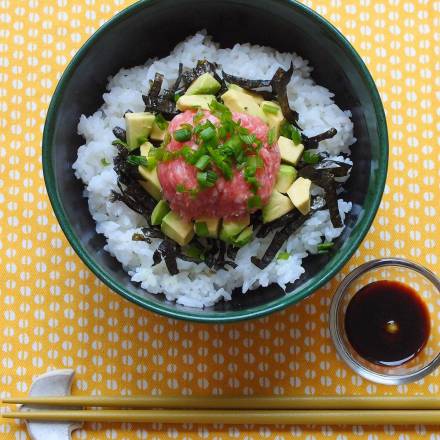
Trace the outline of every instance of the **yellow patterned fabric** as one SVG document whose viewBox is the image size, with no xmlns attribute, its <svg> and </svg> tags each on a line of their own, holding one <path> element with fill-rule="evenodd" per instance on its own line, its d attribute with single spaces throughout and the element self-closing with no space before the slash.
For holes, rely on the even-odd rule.
<svg viewBox="0 0 440 440">
<path fill-rule="evenodd" d="M 327 328 L 330 299 L 339 281 L 349 270 L 370 259 L 388 256 L 405 257 L 416 261 L 439 273 L 439 203 L 440 199 L 439 112 L 439 34 L 440 2 L 433 0 L 312 0 L 305 3 L 326 17 L 346 35 L 364 59 L 377 83 L 386 109 L 390 135 L 390 160 L 388 180 L 381 206 L 371 230 L 355 255 L 339 275 L 322 289 L 296 306 L 262 319 L 231 325 L 202 325 L 179 322 L 154 315 L 122 299 L 104 286 L 79 260 L 61 232 L 47 198 L 41 170 L 41 139 L 46 110 L 59 77 L 72 56 L 97 27 L 133 1 L 126 0 L 0 0 L 0 311 L 0 392 L 2 397 L 27 394 L 34 376 L 54 368 L 76 368 L 73 394 L 134 395 L 241 395 L 439 395 L 439 373 L 414 384 L 395 387 L 380 386 L 363 380 L 337 359 Z M 218 438 L 319 439 L 440 438 L 437 427 L 319 427 L 172 426 L 115 424 L 89 424 L 72 436 L 77 439 Z M 0 439 L 26 439 L 24 424 L 0 422 Z"/>
</svg>

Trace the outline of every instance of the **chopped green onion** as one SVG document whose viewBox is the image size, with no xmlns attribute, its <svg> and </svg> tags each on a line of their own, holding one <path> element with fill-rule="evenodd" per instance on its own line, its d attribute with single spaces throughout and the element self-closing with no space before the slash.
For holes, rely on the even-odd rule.
<svg viewBox="0 0 440 440">
<path fill-rule="evenodd" d="M 188 146 L 184 146 L 180 151 L 180 153 L 183 157 L 186 162 L 192 164 L 194 163 L 194 153 L 192 149 Z"/>
<path fill-rule="evenodd" d="M 177 184 L 176 187 L 176 191 L 180 193 L 184 193 L 186 190 L 185 186 L 182 184 Z"/>
<path fill-rule="evenodd" d="M 198 236 L 202 237 L 206 237 L 209 235 L 209 231 L 206 222 L 197 222 L 196 220 L 195 225 L 195 231 Z"/>
<path fill-rule="evenodd" d="M 158 113 L 155 117 L 155 122 L 157 126 L 158 126 L 160 130 L 164 130 L 168 127 L 169 123 L 165 119 L 161 113 Z"/>
<path fill-rule="evenodd" d="M 139 156 L 129 155 L 127 158 L 127 163 L 134 166 L 141 166 L 148 167 L 149 163 L 147 158 L 143 156 Z"/>
<path fill-rule="evenodd" d="M 212 159 L 215 164 L 221 171 L 224 177 L 228 180 L 232 179 L 233 174 L 232 172 L 232 168 L 230 165 L 220 153 L 212 148 L 211 146 L 208 146 L 208 151 Z"/>
<path fill-rule="evenodd" d="M 142 136 L 137 139 L 137 141 L 139 146 L 147 142 L 148 142 L 148 137 L 144 136 Z"/>
<path fill-rule="evenodd" d="M 110 165 L 110 161 L 109 163 L 106 158 L 102 158 L 101 160 L 101 164 L 104 166 L 106 166 Z"/>
<path fill-rule="evenodd" d="M 252 134 L 242 134 L 241 133 L 240 138 L 246 145 L 252 145 L 254 144 L 256 140 L 256 136 Z"/>
<path fill-rule="evenodd" d="M 112 143 L 113 146 L 121 146 L 125 148 L 129 148 L 128 147 L 127 143 L 122 141 L 119 139 L 115 139 Z"/>
<path fill-rule="evenodd" d="M 208 127 L 206 128 L 200 132 L 200 136 L 203 141 L 208 141 L 212 139 L 215 135 L 216 134 L 215 129 L 211 127 Z"/>
<path fill-rule="evenodd" d="M 306 150 L 303 154 L 302 158 L 305 163 L 308 164 L 316 164 L 320 162 L 321 158 L 319 154 Z"/>
<path fill-rule="evenodd" d="M 214 115 L 221 118 L 223 117 L 232 118 L 232 114 L 228 107 L 223 104 L 222 104 L 215 100 L 214 100 L 210 103 L 209 108 Z"/>
<path fill-rule="evenodd" d="M 286 260 L 290 258 L 288 257 L 292 256 L 287 252 L 279 252 L 278 257 L 277 255 L 277 260 Z"/>
<path fill-rule="evenodd" d="M 275 127 L 273 127 L 269 130 L 268 135 L 268 144 L 271 145 L 276 141 L 276 132 Z"/>
<path fill-rule="evenodd" d="M 179 142 L 185 142 L 191 139 L 192 134 L 191 130 L 190 130 L 186 128 L 182 128 L 175 131 L 173 134 L 174 139 Z"/>
<path fill-rule="evenodd" d="M 325 243 L 318 244 L 318 246 L 317 248 L 319 253 L 326 253 L 330 250 L 331 250 L 334 245 L 334 243 L 332 242 L 323 242 Z"/>
<path fill-rule="evenodd" d="M 204 116 L 204 112 L 200 110 L 194 115 L 193 120 L 194 124 L 197 124 Z"/>
<path fill-rule="evenodd" d="M 179 93 L 175 93 L 173 99 L 174 97 L 174 102 L 177 102 L 178 100 L 182 95 Z"/>
<path fill-rule="evenodd" d="M 196 168 L 197 168 L 202 171 L 209 165 L 210 161 L 210 157 L 207 155 L 202 155 L 195 164 Z"/>
<path fill-rule="evenodd" d="M 210 187 L 214 186 L 215 182 L 217 181 L 218 177 L 216 173 L 210 170 L 209 170 L 205 172 L 198 172 L 197 175 L 197 180 L 201 187 Z"/>
<path fill-rule="evenodd" d="M 255 208 L 260 208 L 262 203 L 261 198 L 261 197 L 257 195 L 250 196 L 247 202 L 248 208 L 252 209 Z"/>
<path fill-rule="evenodd" d="M 291 138 L 295 145 L 297 145 L 301 144 L 302 140 L 300 132 L 294 127 L 292 127 Z"/>
</svg>

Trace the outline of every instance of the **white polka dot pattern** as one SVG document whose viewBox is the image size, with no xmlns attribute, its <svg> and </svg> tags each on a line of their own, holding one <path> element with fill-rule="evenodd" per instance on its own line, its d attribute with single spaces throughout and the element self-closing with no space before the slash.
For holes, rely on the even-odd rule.
<svg viewBox="0 0 440 440">
<path fill-rule="evenodd" d="M 0 0 L 0 173 L 0 333 L 0 397 L 27 393 L 33 377 L 50 369 L 72 367 L 76 369 L 75 394 L 152 395 L 385 395 L 438 395 L 439 389 L 438 372 L 418 383 L 391 388 L 369 383 L 352 372 L 336 357 L 327 328 L 330 298 L 337 284 L 349 270 L 375 257 L 400 256 L 415 260 L 439 273 L 437 218 L 440 198 L 439 109 L 439 38 L 440 2 L 433 0 L 309 0 L 303 2 L 334 23 L 354 45 L 370 68 L 381 93 L 388 119 L 390 143 L 390 164 L 386 190 L 373 227 L 355 255 L 340 274 L 312 297 L 287 310 L 259 320 L 233 325 L 200 325 L 174 321 L 148 313 L 113 294 L 85 268 L 66 242 L 49 205 L 43 180 L 39 148 L 46 109 L 57 82 L 68 61 L 83 43 L 99 26 L 132 1 L 128 0 Z M 76 439 L 216 439 L 227 437 L 248 439 L 261 438 L 280 440 L 291 438 L 374 439 L 387 438 L 440 440 L 438 429 L 419 426 L 408 428 L 391 426 L 375 427 L 222 426 L 101 424 L 95 423 L 74 434 Z M 0 438 L 21 440 L 27 438 L 22 424 L 0 422 Z"/>
</svg>

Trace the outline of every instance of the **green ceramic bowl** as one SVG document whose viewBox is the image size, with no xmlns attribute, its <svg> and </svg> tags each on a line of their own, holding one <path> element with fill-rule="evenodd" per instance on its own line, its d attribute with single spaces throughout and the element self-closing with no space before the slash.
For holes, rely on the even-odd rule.
<svg viewBox="0 0 440 440">
<path fill-rule="evenodd" d="M 337 273 L 355 251 L 368 230 L 379 206 L 386 178 L 388 150 L 386 122 L 380 98 L 370 74 L 359 56 L 343 35 L 319 15 L 297 2 L 284 0 L 151 0 L 138 2 L 124 10 L 99 29 L 76 54 L 60 80 L 49 108 L 43 138 L 43 163 L 46 185 L 53 208 L 63 231 L 80 258 L 106 285 L 125 298 L 147 309 L 171 317 L 204 322 L 231 322 L 265 315 L 293 304 L 311 294 Z M 234 293 L 232 301 L 220 303 L 213 307 L 201 310 L 188 308 L 168 302 L 163 295 L 148 294 L 131 282 L 119 263 L 103 250 L 104 238 L 97 234 L 85 200 L 82 196 L 83 187 L 75 177 L 71 168 L 82 140 L 77 134 L 77 124 L 81 114 L 90 114 L 100 107 L 108 76 L 116 73 L 120 68 L 139 65 L 151 57 L 163 57 L 181 40 L 204 27 L 222 46 L 229 47 L 238 42 L 248 42 L 271 46 L 281 51 L 295 51 L 310 61 L 315 69 L 313 75 L 315 80 L 335 93 L 337 105 L 352 111 L 357 143 L 353 148 L 354 169 L 348 184 L 346 197 L 353 203 L 353 209 L 347 220 L 347 226 L 330 256 L 313 256 L 305 260 L 306 274 L 285 293 L 273 285 L 247 294 Z"/>
</svg>

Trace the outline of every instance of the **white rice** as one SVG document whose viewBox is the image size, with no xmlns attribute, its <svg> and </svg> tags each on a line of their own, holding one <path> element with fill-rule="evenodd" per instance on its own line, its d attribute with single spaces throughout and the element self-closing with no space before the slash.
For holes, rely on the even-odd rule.
<svg viewBox="0 0 440 440">
<path fill-rule="evenodd" d="M 111 144 L 114 139 L 112 132 L 114 126 L 125 127 L 123 115 L 128 108 L 134 111 L 144 111 L 144 106 L 141 95 L 148 90 L 149 82 L 157 71 L 161 73 L 171 82 L 176 78 L 179 61 L 186 68 L 193 68 L 199 58 L 217 62 L 228 73 L 249 78 L 271 78 L 278 67 L 288 68 L 292 60 L 295 68 L 288 90 L 290 105 L 299 112 L 299 123 L 309 137 L 334 126 L 338 132 L 334 138 L 321 142 L 319 148 L 336 157 L 341 153 L 350 154 L 350 146 L 355 142 L 350 112 L 341 110 L 333 101 L 333 94 L 327 89 L 315 84 L 310 75 L 312 70 L 307 61 L 295 54 L 280 53 L 271 48 L 245 44 L 237 44 L 231 49 L 221 49 L 202 31 L 178 44 L 169 56 L 159 60 L 148 60 L 145 65 L 119 71 L 108 83 L 108 92 L 103 95 L 104 105 L 90 117 L 82 115 L 77 130 L 87 142 L 78 149 L 78 158 L 73 166 L 76 176 L 84 182 L 90 211 L 96 223 L 96 231 L 107 238 L 106 250 L 117 259 L 135 282 L 139 282 L 143 288 L 153 293 L 165 293 L 167 299 L 186 306 L 199 307 L 209 306 L 222 299 L 228 300 L 234 288 L 241 287 L 243 292 L 277 282 L 282 288 L 299 278 L 304 271 L 301 260 L 311 253 L 315 253 L 321 240 L 331 241 L 340 235 L 343 228 L 333 228 L 327 210 L 315 213 L 298 232 L 291 236 L 282 248 L 292 255 L 286 260 L 275 260 L 263 271 L 251 263 L 250 256 L 261 256 L 272 239 L 273 233 L 264 239 L 257 239 L 239 250 L 236 258 L 237 268 L 233 270 L 212 272 L 206 265 L 178 261 L 179 275 L 170 276 L 164 263 L 152 267 L 152 256 L 160 241 L 155 239 L 151 245 L 131 240 L 132 235 L 146 224 L 146 220 L 120 202 L 111 203 L 110 198 L 111 190 L 117 190 L 117 177 L 111 165 L 103 165 L 107 160 L 110 164 L 117 151 Z M 339 207 L 342 219 L 351 208 L 351 203 L 339 200 Z"/>
</svg>

